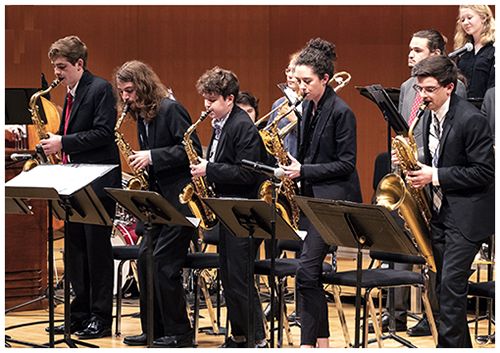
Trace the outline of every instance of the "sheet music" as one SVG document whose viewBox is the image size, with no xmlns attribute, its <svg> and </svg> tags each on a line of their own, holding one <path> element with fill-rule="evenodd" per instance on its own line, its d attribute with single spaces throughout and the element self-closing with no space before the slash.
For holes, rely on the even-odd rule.
<svg viewBox="0 0 500 353">
<path fill-rule="evenodd" d="M 103 165 L 81 164 L 74 164 L 56 165 L 48 164 L 46 165 L 39 165 L 29 171 L 21 173 L 14 178 L 5 183 L 5 187 L 29 187 L 52 188 L 56 190 L 61 196 L 71 195 L 94 181 L 116 167 L 118 165 Z"/>
</svg>

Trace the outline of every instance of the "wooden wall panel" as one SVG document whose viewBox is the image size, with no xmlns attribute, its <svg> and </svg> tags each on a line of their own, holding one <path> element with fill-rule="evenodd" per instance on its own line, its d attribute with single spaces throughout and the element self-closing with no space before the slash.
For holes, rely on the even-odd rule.
<svg viewBox="0 0 500 353">
<path fill-rule="evenodd" d="M 70 34 L 79 35 L 89 48 L 89 71 L 110 80 L 114 69 L 129 60 L 138 59 L 150 64 L 165 84 L 172 87 L 177 98 L 186 107 L 194 122 L 204 108 L 203 101 L 196 91 L 195 82 L 204 71 L 216 65 L 235 71 L 240 81 L 241 89 L 252 92 L 260 101 L 261 114 L 268 112 L 273 101 L 282 95 L 276 85 L 284 81 L 284 69 L 287 65 L 289 55 L 303 47 L 310 38 L 320 37 L 335 43 L 338 56 L 337 69 L 351 72 L 352 82 L 338 93 L 350 106 L 356 115 L 358 127 L 358 167 L 365 202 L 370 202 L 372 191 L 373 163 L 377 154 L 387 149 L 386 125 L 381 113 L 375 105 L 359 94 L 355 87 L 376 84 L 397 88 L 410 74 L 407 64 L 408 45 L 413 32 L 428 28 L 435 28 L 449 38 L 448 50 L 451 51 L 458 6 L 363 6 L 272 6 L 9 6 L 5 6 L 6 32 L 6 86 L 12 87 L 38 81 L 37 72 L 40 68 L 51 81 L 53 77 L 52 68 L 47 56 L 48 48 L 53 41 Z M 38 42 L 24 47 L 30 52 L 23 55 L 38 57 L 41 62 L 22 63 L 24 69 L 11 69 L 11 50 L 24 38 L 21 32 L 29 30 L 42 32 Z M 211 126 L 208 122 L 198 128 L 203 145 L 208 144 Z M 53 91 L 53 102 L 62 106 L 65 89 L 59 88 Z M 126 131 L 133 144 L 136 131 Z M 123 127 L 133 129 L 133 123 Z"/>
</svg>

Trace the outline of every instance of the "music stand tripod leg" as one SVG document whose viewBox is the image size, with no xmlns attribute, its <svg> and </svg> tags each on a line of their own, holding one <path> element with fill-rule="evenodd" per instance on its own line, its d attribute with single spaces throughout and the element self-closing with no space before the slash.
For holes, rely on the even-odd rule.
<svg viewBox="0 0 500 353">
<path fill-rule="evenodd" d="M 66 343 L 71 348 L 78 348 L 76 344 L 92 348 L 99 348 L 99 346 L 85 342 L 80 340 L 76 341 L 71 338 L 71 313 L 70 290 L 70 277 L 71 275 L 69 267 L 67 265 L 67 259 L 71 256 L 69 250 L 69 228 L 68 226 L 70 222 L 71 203 L 69 199 L 63 197 L 61 205 L 65 212 L 64 233 L 64 247 L 65 251 L 64 262 L 65 273 L 64 280 L 64 322 L 65 330 L 63 339 L 58 340 L 54 342 L 54 346 L 60 343 Z"/>
</svg>

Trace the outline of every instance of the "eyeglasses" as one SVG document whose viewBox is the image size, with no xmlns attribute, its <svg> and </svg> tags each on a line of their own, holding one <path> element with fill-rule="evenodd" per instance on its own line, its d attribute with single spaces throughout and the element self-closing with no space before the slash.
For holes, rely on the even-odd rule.
<svg viewBox="0 0 500 353">
<path fill-rule="evenodd" d="M 416 84 L 412 87 L 419 93 L 423 93 L 421 92 L 424 91 L 427 93 L 432 93 L 434 92 L 442 86 L 430 87 L 421 87 Z"/>
</svg>

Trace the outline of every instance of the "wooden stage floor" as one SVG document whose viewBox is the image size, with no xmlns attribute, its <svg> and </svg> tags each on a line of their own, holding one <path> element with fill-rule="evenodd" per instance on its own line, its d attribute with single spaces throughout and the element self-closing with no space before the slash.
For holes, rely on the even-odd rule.
<svg viewBox="0 0 500 353">
<path fill-rule="evenodd" d="M 17 311 L 6 314 L 4 320 L 6 330 L 5 334 L 16 340 L 29 343 L 44 344 L 48 342 L 48 335 L 45 331 L 49 320 L 48 310 L 35 310 L 31 311 Z M 113 336 L 85 341 L 103 348 L 142 348 L 128 346 L 122 343 L 124 336 L 140 334 L 140 321 L 136 314 L 139 312 L 138 299 L 124 299 L 122 314 L 121 336 L 115 336 L 115 326 L 113 322 Z M 355 292 L 354 288 L 342 287 L 341 296 L 346 299 L 343 306 L 351 340 L 354 344 L 355 324 L 355 311 L 354 302 Z M 330 347 L 335 348 L 346 348 L 335 304 L 330 301 L 329 306 L 330 332 Z M 218 348 L 225 340 L 224 335 L 209 335 L 201 331 L 198 336 L 198 348 Z M 404 332 L 398 332 L 398 335 L 408 340 L 420 348 L 434 348 L 432 337 L 410 337 Z M 300 327 L 291 325 L 291 342 L 284 338 L 284 348 L 300 348 Z M 344 258 L 338 255 L 338 270 L 349 270 L 355 267 L 353 260 L 348 256 Z M 201 309 L 200 328 L 211 326 L 207 309 Z M 63 321 L 64 304 L 56 305 L 55 314 L 56 326 Z M 404 346 L 394 340 L 384 340 L 384 347 L 403 348 Z M 487 320 L 479 321 L 479 335 L 487 335 Z M 495 344 L 478 345 L 475 341 L 474 348 L 495 348 Z M 291 299 L 287 304 L 287 311 L 289 315 L 294 309 L 294 303 Z M 221 324 L 225 327 L 225 305 L 221 309 Z M 11 347 L 15 348 L 28 347 L 26 344 L 10 343 Z M 408 327 L 412 327 L 417 321 L 409 317 L 408 322 Z M 471 336 L 474 341 L 474 324 L 470 323 Z M 293 280 L 288 282 L 288 290 L 293 292 Z M 62 260 L 56 256 L 57 268 L 60 268 Z M 66 343 L 61 343 L 55 347 L 67 348 Z M 369 348 L 377 348 L 377 343 L 372 343 Z M 473 312 L 469 312 L 469 319 L 473 318 Z M 78 338 L 72 336 L 74 340 L 78 345 Z M 370 334 L 368 338 L 374 338 L 374 334 Z M 63 337 L 56 335 L 55 340 Z M 268 303 L 263 303 L 264 308 Z M 491 332 L 495 331 L 494 325 Z"/>
</svg>

